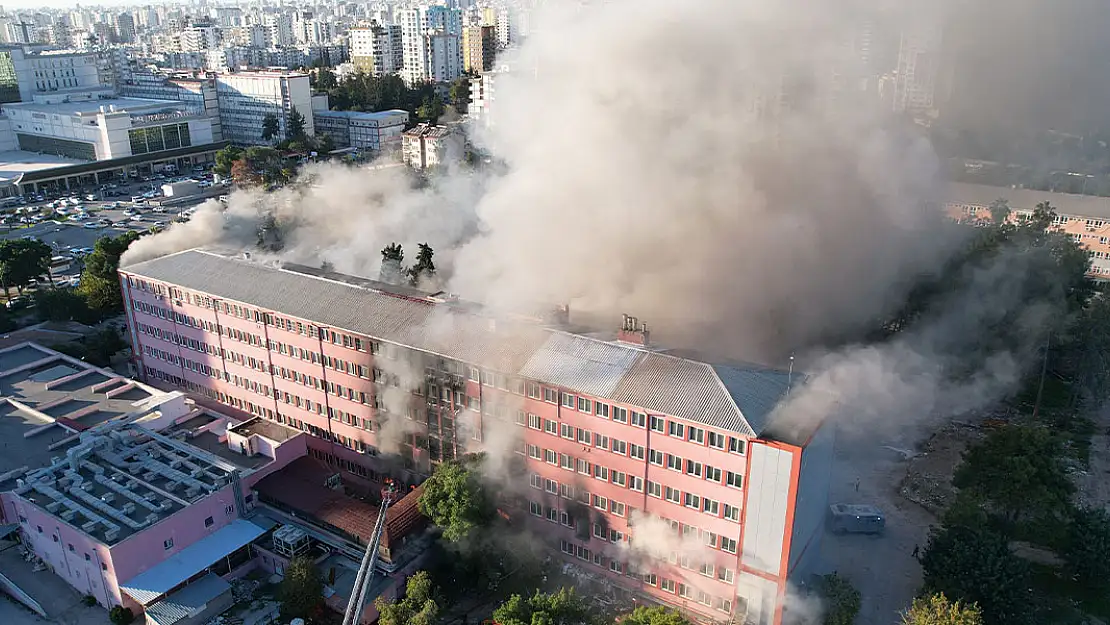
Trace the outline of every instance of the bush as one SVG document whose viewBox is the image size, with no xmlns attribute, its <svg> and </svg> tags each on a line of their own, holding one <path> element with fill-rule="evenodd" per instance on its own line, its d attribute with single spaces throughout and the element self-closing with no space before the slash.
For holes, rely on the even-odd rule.
<svg viewBox="0 0 1110 625">
<path fill-rule="evenodd" d="M 91 607 L 97 604 L 97 600 L 93 595 L 89 594 L 84 596 L 83 601 L 84 605 Z"/>
<path fill-rule="evenodd" d="M 820 588 L 820 593 L 826 605 L 826 611 L 824 621 L 824 625 L 852 625 L 861 607 L 861 593 L 845 578 L 835 573 L 821 577 Z"/>
<path fill-rule="evenodd" d="M 109 612 L 109 620 L 115 625 L 129 625 L 134 619 L 134 615 L 131 609 L 120 605 L 115 605 Z"/>
</svg>

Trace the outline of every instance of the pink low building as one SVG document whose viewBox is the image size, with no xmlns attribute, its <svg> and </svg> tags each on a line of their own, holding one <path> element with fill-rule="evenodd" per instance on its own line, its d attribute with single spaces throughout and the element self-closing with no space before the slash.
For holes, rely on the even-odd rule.
<svg viewBox="0 0 1110 625">
<path fill-rule="evenodd" d="M 776 408 L 790 389 L 790 374 L 757 366 L 720 365 L 676 356 L 652 345 L 645 326 L 627 317 L 616 336 L 581 335 L 564 330 L 567 310 L 540 318 L 498 315 L 453 298 L 293 264 L 276 265 L 200 250 L 190 250 L 123 268 L 120 273 L 136 364 L 143 379 L 175 385 L 269 421 L 307 432 L 310 455 L 354 477 L 373 480 L 388 474 L 417 483 L 441 461 L 484 450 L 506 464 L 505 506 L 513 520 L 529 526 L 566 562 L 566 571 L 640 598 L 672 605 L 703 622 L 782 623 L 786 589 L 815 571 L 826 511 L 832 448 L 832 428 L 796 425 Z"/>
<path fill-rule="evenodd" d="M 105 608 L 124 604 L 137 613 L 150 610 L 180 589 L 203 580 L 188 592 L 195 600 L 223 606 L 217 599 L 230 597 L 230 587 L 223 579 L 254 559 L 249 544 L 266 530 L 244 518 L 256 505 L 251 487 L 263 478 L 307 453 L 306 434 L 262 419 L 239 422 L 196 405 L 181 392 L 165 392 L 31 343 L 0 350 L 0 437 L 9 442 L 0 461 L 0 518 L 17 532 L 23 546 L 81 594 L 92 596 Z M 42 611 L 42 602 L 27 596 L 30 607 Z"/>
</svg>

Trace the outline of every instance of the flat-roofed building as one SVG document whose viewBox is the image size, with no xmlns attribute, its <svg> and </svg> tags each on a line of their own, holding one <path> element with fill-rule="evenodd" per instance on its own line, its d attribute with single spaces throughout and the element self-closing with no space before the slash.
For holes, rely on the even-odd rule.
<svg viewBox="0 0 1110 625">
<path fill-rule="evenodd" d="M 349 147 L 379 151 L 392 151 L 400 148 L 402 134 L 409 118 L 408 112 L 403 110 L 391 110 L 370 113 L 366 112 L 317 110 L 313 113 L 317 134 L 325 134 L 331 137 L 336 147 L 341 148 Z"/>
</svg>

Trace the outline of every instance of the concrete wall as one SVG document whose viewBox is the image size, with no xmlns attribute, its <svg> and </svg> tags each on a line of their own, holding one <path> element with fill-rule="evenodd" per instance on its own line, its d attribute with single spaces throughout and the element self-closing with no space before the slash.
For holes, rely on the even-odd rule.
<svg viewBox="0 0 1110 625">
<path fill-rule="evenodd" d="M 782 553 L 788 528 L 788 514 L 790 506 L 790 492 L 794 454 L 789 451 L 772 447 L 761 441 L 753 441 L 749 447 L 750 461 L 750 472 L 748 476 L 747 505 L 744 517 L 743 552 L 742 561 L 745 566 L 773 575 L 779 575 L 782 567 Z"/>
<path fill-rule="evenodd" d="M 737 590 L 746 608 L 747 619 L 743 622 L 756 625 L 770 625 L 775 622 L 776 610 L 778 604 L 779 584 L 765 578 L 746 572 L 741 572 L 737 581 Z"/>
<path fill-rule="evenodd" d="M 805 447 L 802 453 L 794 515 L 793 530 L 790 543 L 789 575 L 792 579 L 801 578 L 811 572 L 813 563 L 820 551 L 821 538 L 824 534 L 824 521 L 829 505 L 829 492 L 834 446 L 834 428 L 830 425 L 825 425 L 818 430 L 809 445 Z"/>
</svg>

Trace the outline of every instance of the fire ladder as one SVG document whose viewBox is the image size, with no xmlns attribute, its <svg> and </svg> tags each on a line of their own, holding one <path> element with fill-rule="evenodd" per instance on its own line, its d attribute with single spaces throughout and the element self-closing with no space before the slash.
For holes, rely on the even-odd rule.
<svg viewBox="0 0 1110 625">
<path fill-rule="evenodd" d="M 386 525 L 386 513 L 394 495 L 394 490 L 391 485 L 382 491 L 382 502 L 372 538 L 368 541 L 365 554 L 355 580 L 343 621 L 343 625 L 359 625 L 363 610 L 367 600 L 367 595 L 372 584 L 379 550 L 380 540 Z"/>
</svg>

